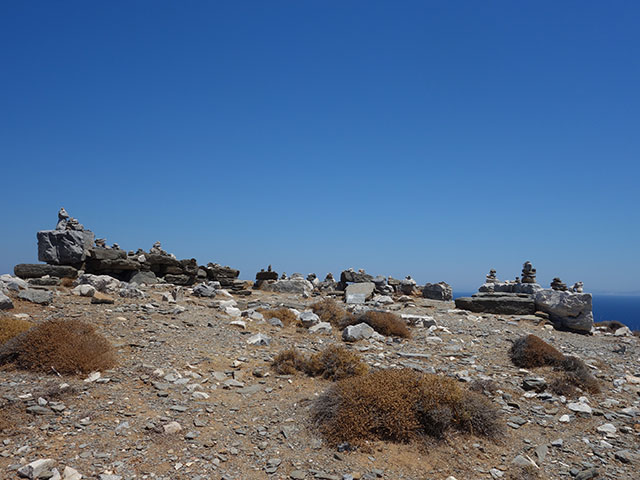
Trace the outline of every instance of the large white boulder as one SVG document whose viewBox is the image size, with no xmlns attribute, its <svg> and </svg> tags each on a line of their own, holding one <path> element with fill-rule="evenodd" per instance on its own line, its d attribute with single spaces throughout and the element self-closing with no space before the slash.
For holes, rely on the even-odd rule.
<svg viewBox="0 0 640 480">
<path fill-rule="evenodd" d="M 90 285 L 100 292 L 110 294 L 114 294 L 119 291 L 121 283 L 120 281 L 108 275 L 103 275 L 81 274 L 75 282 L 75 286 L 82 285 Z"/>
<path fill-rule="evenodd" d="M 589 333 L 593 326 L 592 301 L 592 295 L 588 293 L 576 293 L 565 291 L 547 290 L 543 290 L 536 293 L 534 297 L 535 301 L 536 309 L 549 314 L 550 319 L 560 328 L 583 333 Z"/>
</svg>

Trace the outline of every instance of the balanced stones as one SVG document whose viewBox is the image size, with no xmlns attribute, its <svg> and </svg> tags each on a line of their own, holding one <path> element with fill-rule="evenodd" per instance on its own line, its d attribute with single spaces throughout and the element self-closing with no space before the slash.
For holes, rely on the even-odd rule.
<svg viewBox="0 0 640 480">
<path fill-rule="evenodd" d="M 495 269 L 491 269 L 488 275 L 486 275 L 486 278 L 485 283 L 496 283 L 498 280 L 496 276 L 496 272 L 497 273 Z"/>
<path fill-rule="evenodd" d="M 536 283 L 536 269 L 532 267 L 531 261 L 526 261 L 523 265 L 521 283 Z"/>
<path fill-rule="evenodd" d="M 554 290 L 557 291 L 567 291 L 568 289 L 565 283 L 562 282 L 560 278 L 556 277 L 552 280 L 550 287 Z"/>
<path fill-rule="evenodd" d="M 579 281 L 580 282 L 576 282 L 571 289 L 572 292 L 577 293 L 583 293 L 583 282 Z"/>
</svg>

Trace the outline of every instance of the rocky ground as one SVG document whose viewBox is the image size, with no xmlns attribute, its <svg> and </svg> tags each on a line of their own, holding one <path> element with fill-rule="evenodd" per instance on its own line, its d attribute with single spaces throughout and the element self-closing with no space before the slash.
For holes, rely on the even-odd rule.
<svg viewBox="0 0 640 480">
<path fill-rule="evenodd" d="M 313 332 L 298 326 L 277 327 L 230 309 L 216 308 L 216 299 L 194 297 L 187 292 L 176 304 L 161 300 L 169 286 L 145 287 L 146 299 L 115 298 L 115 304 L 92 304 L 90 298 L 72 295 L 66 287 L 48 287 L 55 292 L 52 304 L 44 307 L 12 296 L 15 308 L 0 314 L 26 316 L 36 323 L 53 318 L 79 318 L 91 323 L 117 347 L 119 364 L 112 370 L 81 377 L 36 374 L 4 367 L 0 372 L 0 413 L 7 428 L 0 433 L 0 478 L 18 479 L 18 469 L 38 459 L 50 459 L 61 474 L 67 465 L 89 479 L 332 479 L 367 478 L 408 479 L 478 479 L 507 478 L 514 473 L 514 462 L 535 462 L 543 479 L 589 478 L 638 479 L 640 467 L 640 346 L 636 337 L 618 337 L 600 332 L 590 336 L 556 331 L 535 317 L 484 315 L 455 310 L 453 303 L 415 298 L 383 306 L 389 311 L 433 317 L 437 327 L 412 326 L 412 339 L 371 339 L 347 345 L 359 353 L 372 368 L 405 367 L 457 377 L 461 382 L 490 378 L 498 388 L 490 396 L 503 412 L 507 435 L 496 441 L 457 433 L 446 440 L 407 445 L 373 442 L 354 452 L 340 452 L 325 445 L 310 422 L 310 409 L 316 397 L 330 386 L 331 381 L 299 375 L 282 377 L 271 370 L 270 362 L 277 353 L 292 346 L 311 353 L 331 344 L 344 344 L 339 330 Z M 523 379 L 534 376 L 548 379 L 553 374 L 549 369 L 521 370 L 508 359 L 512 340 L 532 332 L 567 354 L 582 357 L 602 384 L 602 393 L 568 400 L 546 392 L 524 391 Z M 250 296 L 234 296 L 239 312 L 263 306 L 286 306 L 302 311 L 320 298 L 254 291 Z M 267 345 L 249 343 L 257 332 L 271 339 Z"/>
</svg>

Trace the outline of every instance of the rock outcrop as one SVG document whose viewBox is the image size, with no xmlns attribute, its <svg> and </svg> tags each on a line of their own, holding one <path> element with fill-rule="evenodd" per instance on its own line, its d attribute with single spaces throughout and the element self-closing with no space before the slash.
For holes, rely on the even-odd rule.
<svg viewBox="0 0 640 480">
<path fill-rule="evenodd" d="M 444 301 L 451 301 L 453 298 L 453 294 L 452 287 L 445 282 L 441 282 L 434 284 L 428 283 L 423 287 L 422 292 L 422 297 L 430 299 Z"/>
<path fill-rule="evenodd" d="M 536 308 L 541 311 L 549 314 L 550 320 L 555 324 L 557 328 L 584 333 L 589 333 L 593 326 L 592 301 L 592 295 L 588 293 L 575 293 L 567 291 L 551 290 L 544 290 L 535 294 L 535 300 Z"/>
<path fill-rule="evenodd" d="M 505 293 L 499 294 L 484 294 L 480 293 L 470 297 L 460 297 L 455 300 L 456 308 L 462 309 L 478 313 L 487 313 L 509 315 L 530 315 L 534 314 L 536 310 L 535 301 L 530 295 L 522 294 Z"/>
</svg>

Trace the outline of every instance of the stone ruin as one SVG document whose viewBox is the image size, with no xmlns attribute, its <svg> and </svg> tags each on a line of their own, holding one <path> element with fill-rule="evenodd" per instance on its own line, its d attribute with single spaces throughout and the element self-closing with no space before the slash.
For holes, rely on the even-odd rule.
<svg viewBox="0 0 640 480">
<path fill-rule="evenodd" d="M 578 282 L 570 289 L 557 277 L 553 279 L 550 289 L 545 289 L 536 282 L 536 270 L 528 260 L 522 267 L 522 280 L 517 277 L 515 281 L 499 282 L 495 275 L 496 271 L 492 269 L 485 282 L 472 297 L 461 297 L 455 300 L 456 308 L 467 310 L 478 313 L 487 313 L 507 315 L 536 315 L 547 317 L 557 328 L 582 333 L 589 333 L 593 326 L 592 301 L 592 295 L 588 293 L 583 293 L 583 282 Z"/>
<path fill-rule="evenodd" d="M 54 230 L 45 230 L 37 232 L 38 251 L 38 260 L 45 264 L 20 264 L 15 266 L 14 271 L 15 275 L 24 279 L 36 279 L 48 276 L 55 278 L 76 278 L 79 271 L 97 275 L 108 275 L 124 282 L 153 284 L 159 281 L 179 285 L 192 285 L 198 281 L 218 281 L 223 287 L 238 290 L 244 289 L 244 284 L 238 280 L 239 270 L 211 263 L 205 266 L 199 266 L 195 259 L 179 259 L 163 250 L 160 242 L 155 242 L 148 252 L 141 250 L 125 252 L 115 243 L 109 248 L 104 238 L 95 239 L 95 235 L 67 213 L 62 207 L 58 213 L 58 222 Z"/>
</svg>

